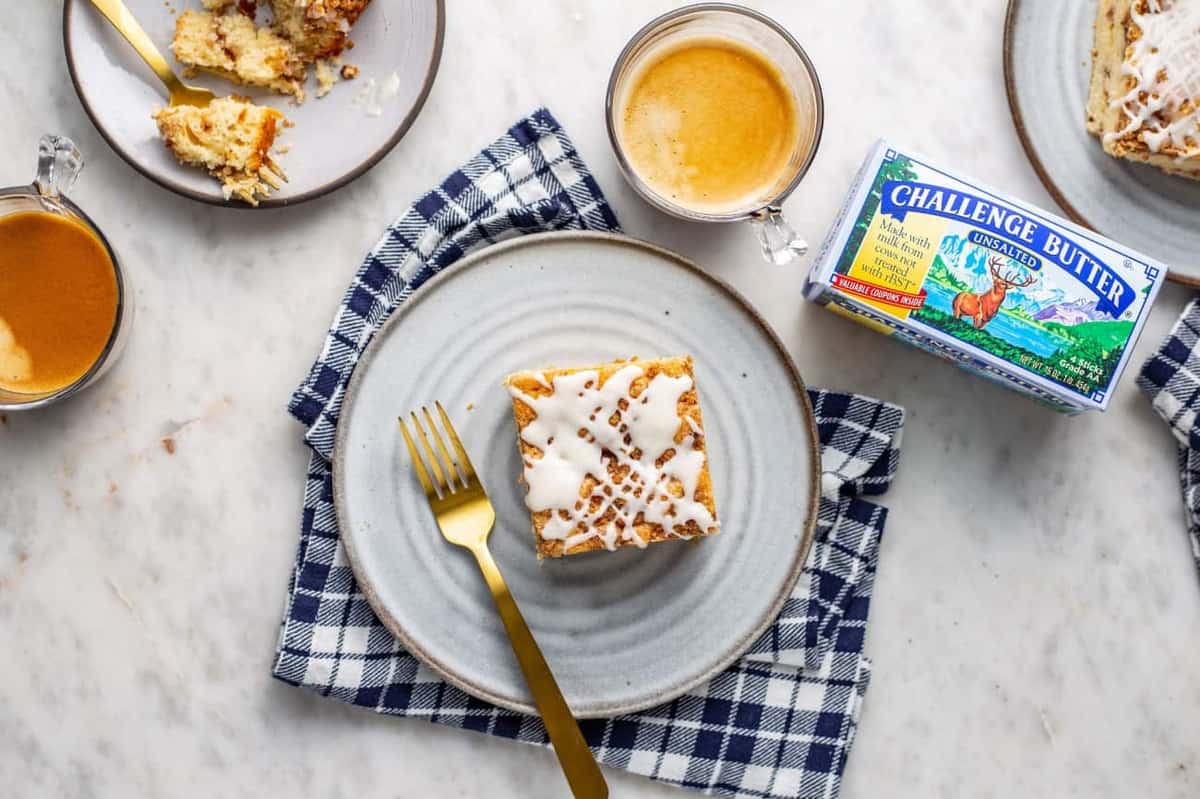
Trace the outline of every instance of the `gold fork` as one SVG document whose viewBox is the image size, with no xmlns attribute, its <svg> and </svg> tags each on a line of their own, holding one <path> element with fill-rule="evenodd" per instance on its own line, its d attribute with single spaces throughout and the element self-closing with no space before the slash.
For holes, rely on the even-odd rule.
<svg viewBox="0 0 1200 799">
<path fill-rule="evenodd" d="M 455 429 L 440 403 L 434 403 L 454 451 L 452 458 L 427 407 L 421 408 L 429 431 L 428 438 L 416 412 L 411 413 L 411 422 L 422 447 L 419 451 L 403 417 L 399 418 L 401 430 L 419 479 L 445 539 L 470 551 L 474 556 L 486 580 L 518 661 L 542 718 L 555 752 L 574 796 L 578 799 L 604 799 L 609 794 L 604 778 L 543 656 L 521 614 L 487 546 L 487 539 L 494 525 L 495 513 Z M 430 446 L 429 438 L 433 439 L 437 450 Z"/>
<path fill-rule="evenodd" d="M 122 0 L 90 0 L 93 4 L 128 42 L 162 82 L 169 91 L 169 106 L 188 105 L 202 108 L 208 106 L 215 97 L 214 93 L 205 88 L 187 85 L 177 76 Z M 271 188 L 279 189 L 279 180 L 287 182 L 288 178 L 276 161 L 267 154 L 260 175 L 265 182 L 256 189 L 266 197 Z"/>
</svg>

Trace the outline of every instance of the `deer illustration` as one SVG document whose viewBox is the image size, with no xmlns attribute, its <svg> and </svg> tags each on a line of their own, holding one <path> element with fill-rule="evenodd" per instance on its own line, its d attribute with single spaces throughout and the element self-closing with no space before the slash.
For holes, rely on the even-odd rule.
<svg viewBox="0 0 1200 799">
<path fill-rule="evenodd" d="M 1010 287 L 1023 288 L 1035 282 L 1036 276 L 1027 273 L 1024 280 L 1018 280 L 1019 272 L 1001 274 L 999 269 L 1005 262 L 998 256 L 991 256 L 988 260 L 988 268 L 993 280 L 991 288 L 985 292 L 975 293 L 964 291 L 959 293 L 954 297 L 952 306 L 954 318 L 971 317 L 975 329 L 982 329 L 996 316 Z"/>
</svg>

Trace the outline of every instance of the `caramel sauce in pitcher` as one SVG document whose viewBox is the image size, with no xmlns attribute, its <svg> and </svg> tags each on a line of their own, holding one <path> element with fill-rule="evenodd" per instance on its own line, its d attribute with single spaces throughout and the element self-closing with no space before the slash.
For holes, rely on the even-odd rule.
<svg viewBox="0 0 1200 799">
<path fill-rule="evenodd" d="M 118 307 L 118 286 L 114 266 L 104 243 L 80 222 L 54 213 L 32 211 L 0 216 L 0 389 L 23 394 L 51 393 L 68 386 L 83 376 L 100 357 L 112 333 Z"/>
</svg>

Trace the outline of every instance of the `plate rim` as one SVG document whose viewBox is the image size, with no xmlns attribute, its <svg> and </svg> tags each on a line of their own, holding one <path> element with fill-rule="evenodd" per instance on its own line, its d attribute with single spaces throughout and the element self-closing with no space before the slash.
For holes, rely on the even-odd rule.
<svg viewBox="0 0 1200 799">
<path fill-rule="evenodd" d="M 348 384 L 339 415 L 332 458 L 333 499 L 339 530 L 347 530 L 344 464 L 348 419 L 352 413 L 358 388 L 390 327 L 400 324 L 409 309 L 448 277 L 509 250 L 565 241 L 624 246 L 650 253 L 710 283 L 744 309 L 766 335 L 788 371 L 808 432 L 808 451 L 813 466 L 809 480 L 807 511 L 798 548 L 783 586 L 766 611 L 750 631 L 696 675 L 641 701 L 597 703 L 583 708 L 571 708 L 577 719 L 605 718 L 639 712 L 670 701 L 707 682 L 734 663 L 774 623 L 806 565 L 815 534 L 821 473 L 821 453 L 815 415 L 805 384 L 796 365 L 775 330 L 737 290 L 681 254 L 647 241 L 622 234 L 594 231 L 553 231 L 523 235 L 485 247 L 467 256 L 427 280 L 414 295 L 388 317 L 363 352 Z M 494 692 L 452 669 L 424 651 L 382 604 L 372 584 L 366 580 L 350 534 L 340 535 L 359 588 L 377 617 L 406 650 L 450 684 L 479 699 L 516 712 L 539 716 L 536 706 Z"/>
<path fill-rule="evenodd" d="M 88 5 L 82 0 L 65 0 L 63 4 L 62 25 L 62 41 L 69 75 L 76 95 L 93 126 L 112 150 L 133 169 L 157 185 L 183 197 L 210 205 L 241 210 L 261 210 L 292 206 L 324 196 L 355 180 L 375 166 L 395 147 L 408 131 L 422 110 L 438 73 L 444 44 L 445 24 L 445 0 L 434 0 L 436 12 L 436 25 L 433 50 L 423 78 L 422 86 L 411 108 L 389 139 L 383 145 L 355 167 L 339 176 L 299 195 L 279 198 L 266 197 L 256 205 L 239 202 L 200 192 L 142 166 L 122 147 L 100 121 L 80 86 L 71 41 L 71 14 L 76 5 Z"/>
<path fill-rule="evenodd" d="M 1005 90 L 1011 115 L 1023 150 L 1046 190 L 1071 220 L 1100 235 L 1106 235 L 1085 218 L 1067 199 L 1050 175 L 1029 137 L 1017 93 L 1013 67 L 1012 43 L 1017 16 L 1022 0 L 1008 0 L 1005 17 L 1002 52 Z M 1191 277 L 1167 267 L 1167 279 L 1179 284 L 1200 289 L 1200 276 Z"/>
</svg>

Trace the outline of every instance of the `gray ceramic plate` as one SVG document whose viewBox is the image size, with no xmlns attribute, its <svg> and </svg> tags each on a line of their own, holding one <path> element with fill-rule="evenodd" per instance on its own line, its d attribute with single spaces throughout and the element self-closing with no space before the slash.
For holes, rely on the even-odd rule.
<svg viewBox="0 0 1200 799">
<path fill-rule="evenodd" d="M 1085 126 L 1087 88 L 1091 70 L 1092 29 L 1097 0 L 1010 0 L 1005 37 L 1005 75 L 1010 106 L 1025 150 L 1049 192 L 1071 219 L 1166 263 L 1172 280 L 1200 286 L 1200 182 L 1164 174 L 1155 168 L 1114 159 L 1103 152 L 1099 141 L 1087 133 Z"/>
<path fill-rule="evenodd" d="M 375 336 L 353 378 L 339 424 L 334 475 L 339 524 L 360 584 L 377 613 L 407 648 L 464 691 L 506 707 L 531 713 L 533 704 L 471 554 L 442 540 L 413 471 L 396 422 L 398 414 L 439 399 L 453 418 L 497 511 L 497 522 L 490 541 L 495 556 L 574 713 L 591 718 L 630 712 L 672 699 L 731 663 L 763 632 L 778 612 L 803 566 L 812 535 L 817 493 L 816 430 L 806 391 L 781 344 L 743 300 L 680 256 L 632 239 L 602 234 L 559 233 L 518 238 L 468 258 L 421 289 Z M 501 383 L 506 374 L 526 367 L 587 364 L 620 357 L 693 354 L 722 533 L 698 542 L 665 542 L 640 550 L 595 553 L 538 563 L 518 477 L 521 469 L 509 399 Z"/>
<path fill-rule="evenodd" d="M 201 74 L 187 82 L 208 87 L 219 95 L 239 93 L 280 109 L 296 126 L 283 132 L 276 142 L 290 149 L 279 158 L 291 181 L 257 206 L 261 208 L 298 203 L 332 191 L 366 171 L 388 153 L 412 124 L 432 85 L 440 58 L 444 24 L 443 0 L 373 0 L 352 30 L 355 47 L 344 54 L 344 62 L 360 67 L 360 77 L 339 83 L 324 99 L 315 98 L 315 79 L 308 79 L 309 100 L 296 107 L 286 97 Z M 250 208 L 245 202 L 224 200 L 218 183 L 199 169 L 180 165 L 160 141 L 150 112 L 165 104 L 165 89 L 135 52 L 87 0 L 65 0 L 63 21 L 65 49 L 70 73 L 79 97 L 97 129 L 117 153 L 141 173 L 170 190 L 204 202 Z M 124 0 L 132 12 L 174 69 L 180 69 L 169 48 L 178 12 L 202 6 L 198 0 Z"/>
</svg>

